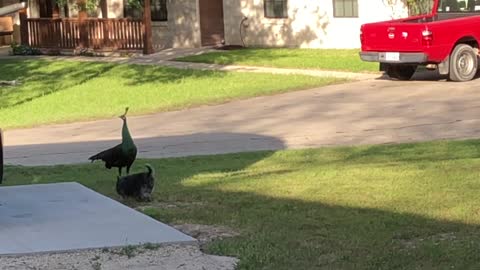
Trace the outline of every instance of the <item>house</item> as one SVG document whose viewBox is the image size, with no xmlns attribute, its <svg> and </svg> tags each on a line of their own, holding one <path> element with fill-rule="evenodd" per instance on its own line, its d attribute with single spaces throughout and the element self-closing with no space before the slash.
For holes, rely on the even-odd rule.
<svg viewBox="0 0 480 270">
<path fill-rule="evenodd" d="M 247 45 L 254 46 L 280 46 L 310 48 L 356 48 L 360 47 L 359 37 L 360 33 L 360 25 L 364 23 L 391 19 L 395 17 L 407 15 L 407 10 L 401 1 L 392 1 L 398 3 L 391 7 L 386 0 L 320 0 L 316 1 L 308 0 L 248 0 L 234 1 L 224 0 L 224 12 L 230 14 L 224 19 L 225 29 L 225 43 L 230 44 L 241 44 L 242 37 Z M 247 17 L 243 36 L 239 32 L 239 23 L 243 17 Z"/>
<path fill-rule="evenodd" d="M 18 14 L 9 11 L 14 9 L 3 8 L 5 7 L 18 4 L 18 1 L 14 0 L 0 0 L 0 10 L 4 10 L 7 9 L 6 14 L 2 14 L 5 12 L 0 11 L 0 46 L 7 45 L 16 40 L 20 40 L 19 33 L 19 19 Z"/>
<path fill-rule="evenodd" d="M 401 0 L 236 0 L 151 0 L 151 11 L 153 44 L 156 49 L 175 47 L 196 47 L 219 44 L 270 47 L 337 48 L 356 48 L 360 46 L 359 38 L 360 24 L 369 22 L 385 20 L 406 15 L 408 11 Z M 28 14 L 29 18 L 52 17 L 76 17 L 79 13 L 73 6 L 72 0 L 64 7 L 59 7 L 55 4 L 55 0 L 29 0 L 29 7 Z M 140 11 L 128 7 L 125 0 L 100 0 L 100 6 L 97 11 L 90 12 L 89 16 L 103 18 L 122 18 L 126 17 L 141 18 Z"/>
</svg>

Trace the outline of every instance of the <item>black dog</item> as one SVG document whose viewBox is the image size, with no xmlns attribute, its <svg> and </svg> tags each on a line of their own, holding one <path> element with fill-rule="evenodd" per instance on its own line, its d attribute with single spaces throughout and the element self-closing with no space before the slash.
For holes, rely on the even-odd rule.
<svg viewBox="0 0 480 270">
<path fill-rule="evenodd" d="M 117 179 L 116 188 L 117 192 L 122 198 L 129 197 L 133 197 L 139 201 L 151 201 L 151 194 L 154 188 L 155 180 L 155 172 L 151 165 L 146 164 L 148 171 L 146 172 L 133 174 L 121 177 L 117 175 Z"/>
</svg>

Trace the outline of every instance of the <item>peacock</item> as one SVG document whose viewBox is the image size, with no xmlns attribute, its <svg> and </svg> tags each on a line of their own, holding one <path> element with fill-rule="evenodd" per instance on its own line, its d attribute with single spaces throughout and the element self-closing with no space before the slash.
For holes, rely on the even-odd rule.
<svg viewBox="0 0 480 270">
<path fill-rule="evenodd" d="M 127 124 L 126 115 L 129 108 L 127 107 L 124 114 L 119 117 L 123 120 L 122 135 L 122 143 L 112 148 L 103 151 L 97 154 L 90 157 L 91 162 L 94 162 L 96 160 L 101 160 L 105 162 L 105 167 L 109 169 L 113 167 L 118 167 L 120 177 L 122 174 L 122 168 L 126 166 L 127 175 L 129 174 L 130 168 L 136 158 L 137 152 L 137 148 L 130 134 Z"/>
</svg>

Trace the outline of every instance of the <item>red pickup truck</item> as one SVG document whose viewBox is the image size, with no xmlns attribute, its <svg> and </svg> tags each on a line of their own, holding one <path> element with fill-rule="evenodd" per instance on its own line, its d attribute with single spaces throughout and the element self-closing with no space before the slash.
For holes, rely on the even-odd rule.
<svg viewBox="0 0 480 270">
<path fill-rule="evenodd" d="M 409 80 L 413 75 L 417 67 L 421 65 L 429 69 L 438 69 L 440 74 L 448 75 L 451 81 L 468 81 L 473 79 L 477 73 L 480 37 L 480 0 L 432 0 L 422 1 L 418 0 L 423 6 L 427 2 L 428 10 L 424 10 L 421 14 L 402 19 L 366 24 L 362 25 L 360 34 L 361 46 L 360 56 L 363 61 L 380 62 L 380 70 L 385 71 L 390 77 L 402 80 Z"/>
</svg>

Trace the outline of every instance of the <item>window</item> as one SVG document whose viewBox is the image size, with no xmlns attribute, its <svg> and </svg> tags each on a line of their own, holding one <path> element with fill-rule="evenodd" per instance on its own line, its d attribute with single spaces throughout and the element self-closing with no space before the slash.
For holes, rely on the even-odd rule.
<svg viewBox="0 0 480 270">
<path fill-rule="evenodd" d="M 151 3 L 151 17 L 152 21 L 166 21 L 168 20 L 167 7 L 167 0 L 152 0 Z"/>
<path fill-rule="evenodd" d="M 476 12 L 480 12 L 480 1 L 476 0 L 440 0 L 439 3 L 438 8 L 438 12 L 441 13 L 461 13 Z"/>
<path fill-rule="evenodd" d="M 264 0 L 264 16 L 267 18 L 286 18 L 288 17 L 287 6 L 287 0 Z"/>
<path fill-rule="evenodd" d="M 357 0 L 333 0 L 334 17 L 358 17 L 358 4 Z"/>
<path fill-rule="evenodd" d="M 151 20 L 154 21 L 167 21 L 168 19 L 167 6 L 167 0 L 151 0 Z M 124 17 L 130 17 L 134 18 L 141 19 L 143 15 L 141 10 L 140 8 L 132 7 L 128 5 L 128 0 L 124 0 Z"/>
</svg>

